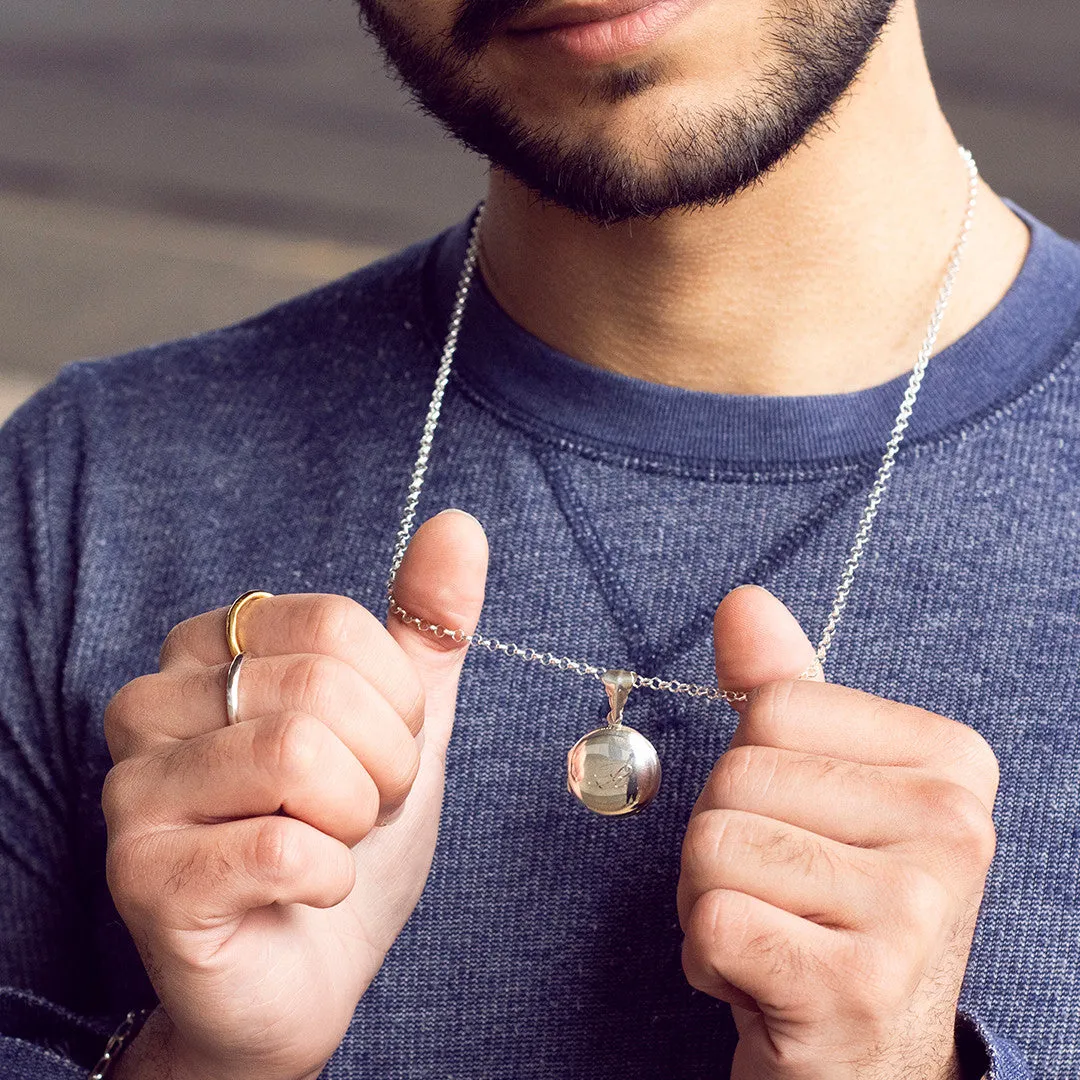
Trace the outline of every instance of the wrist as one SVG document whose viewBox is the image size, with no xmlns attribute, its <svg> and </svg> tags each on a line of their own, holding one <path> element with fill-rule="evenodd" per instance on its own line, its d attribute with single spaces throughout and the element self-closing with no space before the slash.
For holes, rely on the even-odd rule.
<svg viewBox="0 0 1080 1080">
<path fill-rule="evenodd" d="M 109 1080 L 192 1080 L 208 1080 L 215 1074 L 207 1068 L 197 1065 L 190 1055 L 179 1050 L 176 1030 L 171 1019 L 162 1007 L 158 1006 L 146 1020 L 141 1030 L 117 1061 Z M 218 1071 L 219 1080 L 232 1080 L 227 1075 Z"/>
<path fill-rule="evenodd" d="M 252 1074 L 238 1069 L 234 1072 L 206 1060 L 183 1045 L 169 1016 L 159 1005 L 147 1018 L 141 1029 L 120 1055 L 108 1075 L 108 1080 L 251 1080 Z M 322 1072 L 321 1068 L 288 1080 L 317 1080 Z"/>
</svg>

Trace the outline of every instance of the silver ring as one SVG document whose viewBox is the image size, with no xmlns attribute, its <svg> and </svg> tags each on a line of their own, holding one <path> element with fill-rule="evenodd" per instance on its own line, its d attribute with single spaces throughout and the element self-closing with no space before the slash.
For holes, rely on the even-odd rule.
<svg viewBox="0 0 1080 1080">
<path fill-rule="evenodd" d="M 232 725 L 239 722 L 239 678 L 245 655 L 241 651 L 232 661 L 228 671 L 226 683 L 226 704 L 228 724 Z"/>
</svg>

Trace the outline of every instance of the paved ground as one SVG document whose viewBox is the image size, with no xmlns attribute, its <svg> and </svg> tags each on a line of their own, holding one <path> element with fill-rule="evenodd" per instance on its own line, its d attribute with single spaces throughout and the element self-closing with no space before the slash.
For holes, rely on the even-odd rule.
<svg viewBox="0 0 1080 1080">
<path fill-rule="evenodd" d="M 0 321 L 0 415 L 70 358 L 105 353 L 227 322 L 435 230 L 463 215 L 481 192 L 483 168 L 406 103 L 359 29 L 349 0 L 301 4 L 290 0 L 109 0 L 74 6 L 61 0 L 0 0 Z M 1080 237 L 1080 11 L 1075 0 L 925 0 L 922 7 L 932 65 L 953 123 L 993 183 L 1065 231 Z"/>
</svg>

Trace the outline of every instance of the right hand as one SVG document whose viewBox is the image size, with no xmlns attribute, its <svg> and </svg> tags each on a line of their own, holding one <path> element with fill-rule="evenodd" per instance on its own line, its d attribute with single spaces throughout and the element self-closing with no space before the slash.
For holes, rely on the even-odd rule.
<svg viewBox="0 0 1080 1080">
<path fill-rule="evenodd" d="M 158 672 L 123 686 L 105 711 L 105 734 L 114 763 L 105 780 L 102 802 L 108 829 L 107 878 L 116 906 L 132 935 L 162 1005 L 118 1061 L 117 1077 L 153 1075 L 152 1055 L 167 1056 L 178 1077 L 223 1080 L 306 1080 L 317 1076 L 345 1034 L 355 1008 L 419 899 L 431 865 L 442 803 L 445 754 L 453 723 L 458 679 L 466 647 L 390 619 L 389 630 L 352 599 L 326 595 L 283 595 L 256 601 L 244 609 L 239 630 L 246 657 L 240 679 L 240 723 L 227 725 L 224 681 L 229 662 L 223 608 L 180 623 L 166 638 Z M 401 606 L 431 622 L 473 631 L 483 602 L 488 550 L 481 526 L 466 514 L 442 513 L 417 530 L 394 586 Z"/>
</svg>

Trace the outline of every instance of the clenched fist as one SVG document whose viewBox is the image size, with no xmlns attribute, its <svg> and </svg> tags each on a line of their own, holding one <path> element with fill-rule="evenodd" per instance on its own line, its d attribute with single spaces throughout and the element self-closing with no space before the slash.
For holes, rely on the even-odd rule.
<svg viewBox="0 0 1080 1080">
<path fill-rule="evenodd" d="M 678 895 L 685 973 L 692 986 L 731 1004 L 740 1036 L 733 1064 L 732 1080 L 959 1080 L 954 1035 L 956 1008 L 995 841 L 992 813 L 998 784 L 998 764 L 990 747 L 974 730 L 942 716 L 820 681 L 793 681 L 814 657 L 811 645 L 784 606 L 762 589 L 746 588 L 730 593 L 716 614 L 717 670 L 721 685 L 752 688 L 729 749 L 718 761 L 694 808 L 684 841 Z"/>
<path fill-rule="evenodd" d="M 243 610 L 240 631 L 246 657 L 240 677 L 240 722 L 227 725 L 225 683 L 229 660 L 223 608 L 174 627 L 162 649 L 159 672 L 127 683 L 108 705 L 104 729 L 114 763 L 101 798 L 108 829 L 107 878 L 118 910 L 131 932 L 162 1005 L 116 1064 L 118 1080 L 169 1076 L 176 1080 L 305 1080 L 316 1077 L 339 1044 L 359 1001 L 417 902 L 431 866 L 443 795 L 443 771 L 464 647 L 391 619 L 389 630 L 356 602 L 336 595 L 289 595 L 257 600 Z M 487 544 L 478 522 L 462 513 L 443 513 L 422 526 L 411 544 L 394 586 L 400 603 L 424 619 L 472 630 L 480 616 L 487 562 Z"/>
</svg>

